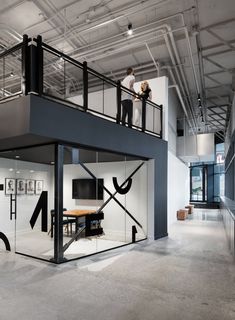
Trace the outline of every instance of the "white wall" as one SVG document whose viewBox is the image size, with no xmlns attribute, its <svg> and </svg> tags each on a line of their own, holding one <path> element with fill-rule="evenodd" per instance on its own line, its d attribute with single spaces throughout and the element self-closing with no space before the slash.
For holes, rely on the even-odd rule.
<svg viewBox="0 0 235 320">
<path fill-rule="evenodd" d="M 168 226 L 169 226 L 176 221 L 176 214 L 177 210 L 185 207 L 185 205 L 189 204 L 189 191 L 190 187 L 189 176 L 189 168 L 181 161 L 174 155 L 168 150 Z"/>
<path fill-rule="evenodd" d="M 179 113 L 180 107 L 178 99 L 174 88 L 170 88 L 172 89 L 169 89 L 168 100 L 168 150 L 172 152 L 175 156 L 176 155 L 177 145 L 176 139 L 177 137 L 177 117 Z"/>
<path fill-rule="evenodd" d="M 189 202 L 189 167 L 185 164 L 176 156 L 177 152 L 177 118 L 182 112 L 182 110 L 174 88 L 169 89 L 168 108 L 168 227 L 177 220 L 176 213 L 180 208 L 184 208 Z"/>
</svg>

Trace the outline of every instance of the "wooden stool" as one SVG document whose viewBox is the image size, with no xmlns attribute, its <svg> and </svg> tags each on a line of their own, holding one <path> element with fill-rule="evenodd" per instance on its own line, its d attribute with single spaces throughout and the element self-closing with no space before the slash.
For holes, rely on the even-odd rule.
<svg viewBox="0 0 235 320">
<path fill-rule="evenodd" d="M 193 213 L 194 205 L 188 205 L 184 207 L 190 210 L 189 211 L 188 213 L 191 214 Z"/>
<path fill-rule="evenodd" d="M 177 211 L 177 220 L 184 220 L 188 217 L 188 213 L 189 209 L 181 209 Z"/>
</svg>

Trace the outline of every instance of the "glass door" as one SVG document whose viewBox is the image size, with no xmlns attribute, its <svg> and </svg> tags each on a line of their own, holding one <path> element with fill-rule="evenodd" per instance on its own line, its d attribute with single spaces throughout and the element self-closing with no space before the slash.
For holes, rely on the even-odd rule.
<svg viewBox="0 0 235 320">
<path fill-rule="evenodd" d="M 191 167 L 190 172 L 190 201 L 195 202 L 206 202 L 207 200 L 207 167 L 205 166 L 194 166 L 196 167 Z"/>
</svg>

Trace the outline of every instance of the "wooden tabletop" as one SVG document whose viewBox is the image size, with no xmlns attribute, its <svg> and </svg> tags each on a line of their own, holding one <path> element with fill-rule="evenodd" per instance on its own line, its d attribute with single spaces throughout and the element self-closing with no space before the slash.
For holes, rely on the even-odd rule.
<svg viewBox="0 0 235 320">
<path fill-rule="evenodd" d="M 70 216 L 71 218 L 71 216 L 75 217 L 84 216 L 97 212 L 94 210 L 83 210 L 75 209 L 73 210 L 68 210 L 63 212 L 63 215 L 66 216 Z"/>
</svg>

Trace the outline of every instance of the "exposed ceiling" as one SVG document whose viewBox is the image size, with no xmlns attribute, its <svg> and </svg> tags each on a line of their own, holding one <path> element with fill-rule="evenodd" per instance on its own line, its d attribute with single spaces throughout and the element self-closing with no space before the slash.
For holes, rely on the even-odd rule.
<svg viewBox="0 0 235 320">
<path fill-rule="evenodd" d="M 199 128 L 201 132 L 217 132 L 218 136 L 223 137 L 229 117 L 231 105 L 234 93 L 235 47 L 235 5 L 234 0 L 145 0 L 141 1 L 87 0 L 0 0 L 0 48 L 4 50 L 19 42 L 23 33 L 32 36 L 41 35 L 44 42 L 60 50 L 81 62 L 86 60 L 91 68 L 116 80 L 123 77 L 127 67 L 133 66 L 138 80 L 164 75 L 169 76 L 170 90 L 174 90 L 177 94 L 192 132 L 196 132 Z M 127 36 L 127 28 L 130 23 L 133 28 L 133 36 Z M 71 72 L 71 81 L 76 91 L 76 76 Z M 56 86 L 56 79 L 51 70 L 49 81 L 54 81 L 53 85 Z M 200 94 L 202 108 L 199 108 L 198 94 Z M 9 66 L 9 75 L 13 67 Z"/>
</svg>

